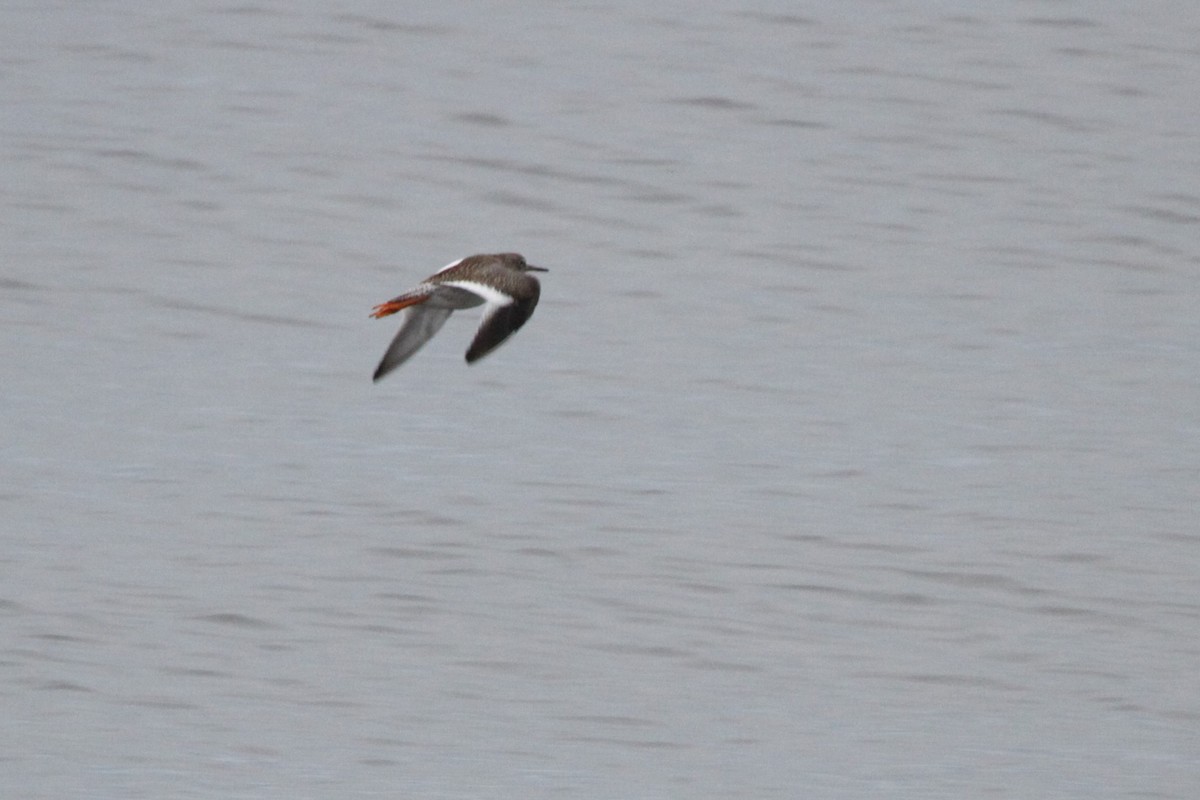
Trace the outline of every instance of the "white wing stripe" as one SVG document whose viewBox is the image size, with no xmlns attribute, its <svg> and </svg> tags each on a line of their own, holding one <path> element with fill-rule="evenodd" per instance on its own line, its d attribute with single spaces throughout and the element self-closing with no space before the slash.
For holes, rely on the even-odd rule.
<svg viewBox="0 0 1200 800">
<path fill-rule="evenodd" d="M 490 305 L 498 307 L 507 306 L 513 302 L 513 297 L 485 284 L 474 281 L 464 280 L 440 282 L 444 286 L 451 286 L 468 291 L 482 298 Z"/>
</svg>

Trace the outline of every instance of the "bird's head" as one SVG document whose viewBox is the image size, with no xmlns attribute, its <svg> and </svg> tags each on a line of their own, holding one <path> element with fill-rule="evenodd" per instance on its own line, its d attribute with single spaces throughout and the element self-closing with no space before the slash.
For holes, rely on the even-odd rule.
<svg viewBox="0 0 1200 800">
<path fill-rule="evenodd" d="M 547 272 L 550 271 L 544 268 L 528 264 L 522 255 L 515 253 L 505 253 L 500 256 L 510 268 L 525 272 L 532 271 Z"/>
</svg>

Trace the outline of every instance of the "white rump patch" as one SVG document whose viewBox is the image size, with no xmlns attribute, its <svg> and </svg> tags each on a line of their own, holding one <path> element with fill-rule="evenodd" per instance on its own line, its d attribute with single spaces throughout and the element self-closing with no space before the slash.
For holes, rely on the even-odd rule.
<svg viewBox="0 0 1200 800">
<path fill-rule="evenodd" d="M 448 264 L 442 268 L 438 270 L 435 274 L 440 274 L 457 266 L 462 263 L 465 259 L 465 257 L 457 260 Z"/>
</svg>

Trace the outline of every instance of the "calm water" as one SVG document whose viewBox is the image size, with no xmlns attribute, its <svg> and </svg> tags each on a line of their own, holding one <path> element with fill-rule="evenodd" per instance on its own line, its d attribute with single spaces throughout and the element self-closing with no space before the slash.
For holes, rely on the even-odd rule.
<svg viewBox="0 0 1200 800">
<path fill-rule="evenodd" d="M 0 796 L 18 798 L 1194 798 L 1200 790 L 1200 538 L 1195 507 L 1200 475 L 1200 16 L 1191 2 L 868 3 L 733 11 L 724 3 L 183 3 L 12 3 L 1 12 L 0 419 Z M 368 378 L 396 325 L 368 319 L 369 308 L 467 252 L 513 249 L 550 268 L 535 319 L 502 349 L 470 369 L 461 360 L 476 323 L 467 311 L 396 375 L 374 386 Z"/>
</svg>

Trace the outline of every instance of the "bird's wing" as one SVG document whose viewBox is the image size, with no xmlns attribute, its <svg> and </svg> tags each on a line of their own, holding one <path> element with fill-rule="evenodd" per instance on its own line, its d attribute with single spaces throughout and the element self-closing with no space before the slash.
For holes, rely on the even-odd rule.
<svg viewBox="0 0 1200 800">
<path fill-rule="evenodd" d="M 538 301 L 538 297 L 535 293 L 531 298 L 519 300 L 502 305 L 489 302 L 485 308 L 483 319 L 475 337 L 465 356 L 468 363 L 472 363 L 488 354 L 514 333 L 530 318 Z"/>
<path fill-rule="evenodd" d="M 427 304 L 416 304 L 404 309 L 405 319 L 379 364 L 373 376 L 373 380 L 377 381 L 402 364 L 422 347 L 443 325 L 454 309 L 434 307 Z"/>
</svg>

